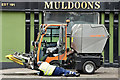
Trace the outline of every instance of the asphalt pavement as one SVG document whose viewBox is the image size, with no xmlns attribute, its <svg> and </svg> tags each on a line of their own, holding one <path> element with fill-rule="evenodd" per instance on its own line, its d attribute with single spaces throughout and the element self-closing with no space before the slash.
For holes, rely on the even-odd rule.
<svg viewBox="0 0 120 80">
<path fill-rule="evenodd" d="M 105 68 L 101 67 L 101 68 L 97 70 L 94 74 L 81 74 L 80 77 L 70 77 L 56 76 L 39 76 L 36 74 L 38 71 L 25 68 L 21 68 L 7 69 L 0 70 L 0 72 L 3 74 L 0 74 L 0 77 L 4 80 L 9 79 L 13 80 L 13 78 L 18 80 L 18 79 L 22 78 L 26 80 L 27 79 L 31 79 L 29 78 L 34 79 L 41 79 L 39 80 L 43 79 L 46 80 L 44 79 L 48 80 L 51 80 L 56 79 L 63 80 L 68 79 L 66 80 L 70 79 L 68 80 L 72 79 L 70 80 L 75 79 L 75 80 L 79 79 L 77 80 L 82 79 L 82 80 L 85 79 L 86 80 L 91 79 L 95 79 L 93 80 L 100 79 L 105 79 L 106 80 L 106 79 L 110 80 L 111 79 L 115 80 L 116 79 L 117 80 L 119 77 L 120 73 L 120 69 L 116 68 Z M 73 69 L 72 71 L 74 71 Z"/>
</svg>

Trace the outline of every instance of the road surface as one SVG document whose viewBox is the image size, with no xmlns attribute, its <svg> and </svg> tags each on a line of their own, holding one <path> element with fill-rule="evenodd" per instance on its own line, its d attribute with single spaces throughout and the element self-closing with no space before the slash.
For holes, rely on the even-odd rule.
<svg viewBox="0 0 120 80">
<path fill-rule="evenodd" d="M 29 78 L 36 79 L 38 80 L 40 77 L 40 80 L 44 79 L 45 80 L 50 80 L 51 78 L 51 80 L 55 79 L 60 80 L 65 80 L 65 79 L 69 80 L 67 79 L 71 80 L 76 79 L 74 80 L 79 79 L 77 80 L 82 79 L 82 80 L 85 79 L 85 80 L 88 79 L 86 80 L 91 79 L 97 80 L 95 79 L 101 79 L 101 78 L 106 80 L 107 78 L 108 80 L 113 79 L 114 80 L 119 78 L 120 69 L 116 68 L 105 68 L 101 67 L 101 68 L 97 70 L 94 74 L 81 74 L 80 77 L 70 77 L 56 76 L 39 76 L 36 74 L 38 71 L 25 68 L 20 68 L 8 69 L 0 70 L 0 72 L 2 72 L 2 74 L 0 74 L 0 75 L 3 79 L 3 80 L 7 78 L 11 78 L 13 80 L 13 78 L 24 78 L 25 80 Z"/>
</svg>

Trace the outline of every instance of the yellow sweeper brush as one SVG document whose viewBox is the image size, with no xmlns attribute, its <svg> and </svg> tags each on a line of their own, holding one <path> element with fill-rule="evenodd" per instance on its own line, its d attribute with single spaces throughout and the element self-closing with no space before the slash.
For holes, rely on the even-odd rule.
<svg viewBox="0 0 120 80">
<path fill-rule="evenodd" d="M 21 65 L 24 65 L 22 61 L 22 59 L 17 58 L 15 55 L 11 54 L 10 55 L 6 55 L 5 57 L 10 60 Z"/>
</svg>

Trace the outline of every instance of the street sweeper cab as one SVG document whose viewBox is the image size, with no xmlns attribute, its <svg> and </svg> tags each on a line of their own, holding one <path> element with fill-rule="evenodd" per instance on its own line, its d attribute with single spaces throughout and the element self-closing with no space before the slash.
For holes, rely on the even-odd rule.
<svg viewBox="0 0 120 80">
<path fill-rule="evenodd" d="M 67 24 L 45 24 L 40 26 L 41 28 L 39 34 L 40 34 L 42 35 L 38 35 L 37 40 L 33 42 L 32 43 L 33 47 L 34 45 L 34 52 L 32 53 L 37 54 L 36 56 L 36 60 L 38 60 L 35 62 L 42 61 L 43 61 L 47 62 L 51 64 L 56 64 L 60 66 L 61 61 L 66 60 L 67 60 Z M 48 41 L 43 39 L 46 38 L 43 36 L 45 36 L 47 32 L 47 28 L 51 26 L 55 26 L 59 27 L 59 38 L 57 42 L 52 42 L 54 43 L 50 42 L 46 42 Z"/>
</svg>

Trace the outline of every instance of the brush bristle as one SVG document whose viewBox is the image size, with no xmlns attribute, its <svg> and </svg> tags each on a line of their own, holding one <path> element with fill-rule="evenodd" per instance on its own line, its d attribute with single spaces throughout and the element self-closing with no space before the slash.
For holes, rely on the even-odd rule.
<svg viewBox="0 0 120 80">
<path fill-rule="evenodd" d="M 21 65 L 24 65 L 21 59 L 19 59 L 11 54 L 4 57 L 6 57 L 6 58 L 12 61 Z"/>
</svg>

